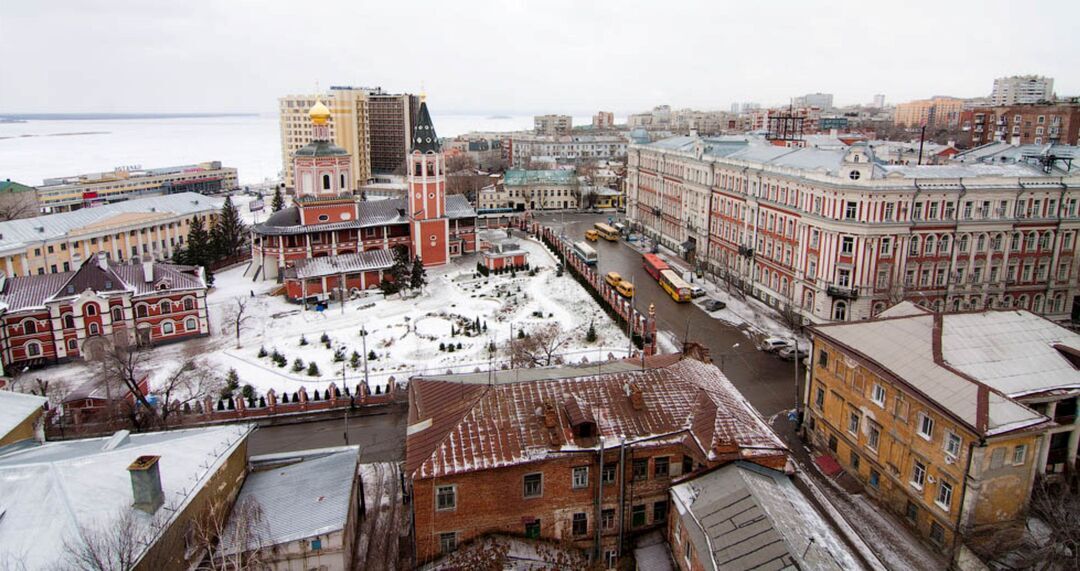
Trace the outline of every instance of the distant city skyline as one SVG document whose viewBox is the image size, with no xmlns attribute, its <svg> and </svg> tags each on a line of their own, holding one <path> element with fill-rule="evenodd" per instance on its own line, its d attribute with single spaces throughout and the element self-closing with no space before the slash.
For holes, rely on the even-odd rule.
<svg viewBox="0 0 1080 571">
<path fill-rule="evenodd" d="M 278 97 L 341 84 L 380 87 L 392 92 L 426 92 L 442 113 L 589 115 L 603 109 L 623 115 L 666 103 L 677 109 L 727 110 L 736 101 L 778 106 L 806 93 L 832 93 L 837 106 L 872 103 L 875 94 L 884 94 L 890 104 L 942 94 L 963 97 L 989 96 L 995 78 L 1020 74 L 1050 75 L 1058 95 L 1080 95 L 1080 75 L 1068 53 L 1077 53 L 1080 43 L 1069 25 L 1080 17 L 1080 5 L 1065 1 L 935 3 L 924 9 L 852 1 L 824 6 L 793 2 L 729 5 L 700 1 L 668 3 L 551 1 L 540 5 L 521 2 L 468 2 L 443 9 L 437 18 L 409 18 L 413 4 L 267 2 L 249 5 L 198 0 L 186 3 L 61 0 L 49 3 L 11 2 L 0 5 L 0 32 L 9 46 L 19 46 L 25 57 L 5 57 L 0 72 L 14 87 L 0 91 L 0 113 L 138 113 L 275 112 Z M 1038 14 L 1053 13 L 1036 38 L 1000 50 L 991 38 L 1007 37 L 1016 21 Z M 756 22 L 755 26 L 723 26 L 731 21 Z"/>
</svg>

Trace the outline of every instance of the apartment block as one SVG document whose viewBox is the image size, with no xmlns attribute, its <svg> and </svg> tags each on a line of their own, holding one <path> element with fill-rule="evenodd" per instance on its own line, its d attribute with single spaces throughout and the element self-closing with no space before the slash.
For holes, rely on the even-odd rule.
<svg viewBox="0 0 1080 571">
<path fill-rule="evenodd" d="M 371 139 L 369 109 L 369 97 L 370 89 L 349 87 L 333 87 L 327 93 L 304 95 L 289 95 L 279 99 L 283 171 L 287 188 L 295 188 L 293 161 L 295 153 L 313 140 L 313 123 L 307 112 L 320 100 L 330 109 L 331 115 L 329 123 L 331 141 L 348 152 L 351 157 L 350 171 L 353 178 L 345 185 L 350 189 L 355 189 L 367 183 L 371 176 Z"/>
<path fill-rule="evenodd" d="M 894 113 L 894 123 L 898 126 L 912 128 L 924 126 L 931 128 L 948 128 L 957 127 L 960 123 L 960 116 L 965 104 L 963 99 L 950 97 L 937 96 L 930 99 L 920 100 L 897 104 Z"/>
<path fill-rule="evenodd" d="M 534 129 L 537 134 L 544 135 L 569 135 L 572 130 L 572 116 L 568 115 L 547 114 L 534 117 Z"/>
<path fill-rule="evenodd" d="M 994 142 L 1005 142 L 1015 145 L 1038 145 L 1051 144 L 1074 145 L 1080 144 L 1080 104 L 1063 104 L 1059 105 L 1013 105 L 975 108 L 962 113 L 962 127 L 969 137 L 969 146 L 974 147 Z"/>
<path fill-rule="evenodd" d="M 390 174 L 403 171 L 407 153 L 410 147 L 412 128 L 416 123 L 420 100 L 418 96 L 407 94 L 390 94 L 377 90 L 369 94 L 368 100 L 371 162 L 372 172 L 378 174 Z"/>
<path fill-rule="evenodd" d="M 999 78 L 995 79 L 991 96 L 991 103 L 995 106 L 1008 106 L 1022 104 L 1033 104 L 1052 101 L 1054 97 L 1053 86 L 1054 82 L 1053 78 L 1034 75 L 1024 75 Z"/>
<path fill-rule="evenodd" d="M 610 112 L 601 111 L 593 116 L 593 128 L 599 130 L 610 129 L 614 128 L 615 121 L 614 120 L 614 114 Z"/>
</svg>

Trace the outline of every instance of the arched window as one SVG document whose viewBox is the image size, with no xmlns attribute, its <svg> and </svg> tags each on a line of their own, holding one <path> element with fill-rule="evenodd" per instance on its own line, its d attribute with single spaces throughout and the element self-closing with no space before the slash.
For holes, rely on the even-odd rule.
<svg viewBox="0 0 1080 571">
<path fill-rule="evenodd" d="M 87 316 L 93 316 L 98 314 L 98 309 L 96 305 L 97 304 L 89 303 L 84 306 L 83 314 Z"/>
<path fill-rule="evenodd" d="M 90 335 L 98 335 L 100 332 L 98 324 L 95 322 L 90 322 L 88 330 Z"/>
<path fill-rule="evenodd" d="M 172 322 L 164 321 L 161 326 L 162 334 L 170 334 L 174 333 L 175 328 Z"/>
<path fill-rule="evenodd" d="M 949 236 L 942 236 L 939 243 L 939 251 L 942 253 L 948 253 L 949 249 L 950 241 Z"/>
<path fill-rule="evenodd" d="M 340 175 L 340 190 L 343 191 L 346 189 L 346 181 L 345 174 L 343 173 L 341 174 Z"/>
<path fill-rule="evenodd" d="M 331 186 L 331 178 L 329 174 L 324 174 L 322 178 L 322 185 L 324 190 L 330 190 Z"/>
<path fill-rule="evenodd" d="M 1028 305 L 1028 299 L 1027 295 L 1021 295 L 1017 300 L 1017 307 L 1021 309 L 1027 309 Z"/>
<path fill-rule="evenodd" d="M 75 327 L 73 315 L 69 313 L 64 315 L 63 322 L 63 327 L 66 329 L 71 329 Z"/>
<path fill-rule="evenodd" d="M 1037 242 L 1037 236 L 1035 232 L 1032 232 L 1028 234 L 1026 246 L 1026 250 L 1030 252 L 1035 250 Z"/>
<path fill-rule="evenodd" d="M 986 240 L 986 235 L 981 233 L 978 237 L 976 251 L 981 252 L 985 250 Z"/>
<path fill-rule="evenodd" d="M 934 250 L 935 241 L 934 236 L 928 236 L 925 241 L 925 254 L 929 255 L 933 254 Z"/>
<path fill-rule="evenodd" d="M 968 235 L 965 234 L 960 237 L 959 242 L 959 250 L 962 252 L 967 252 L 968 249 L 969 239 Z"/>
<path fill-rule="evenodd" d="M 194 331 L 198 329 L 197 322 L 195 318 L 187 318 L 185 321 L 185 331 Z"/>
<path fill-rule="evenodd" d="M 35 321 L 31 320 L 27 320 L 22 323 L 23 334 L 33 334 L 37 332 L 37 326 Z"/>
<path fill-rule="evenodd" d="M 29 357 L 36 357 L 41 355 L 41 347 L 40 343 L 36 342 L 31 342 L 26 344 L 26 352 Z"/>
<path fill-rule="evenodd" d="M 148 316 L 148 309 L 145 304 L 141 304 L 136 307 L 136 315 L 140 318 L 144 318 Z"/>
<path fill-rule="evenodd" d="M 190 311 L 194 310 L 195 306 L 194 300 L 191 298 L 185 298 L 183 301 L 184 311 Z"/>
<path fill-rule="evenodd" d="M 76 339 L 72 338 L 74 339 L 69 339 L 67 342 L 67 348 L 69 352 L 71 351 L 75 351 L 77 348 L 77 343 Z"/>
<path fill-rule="evenodd" d="M 112 308 L 111 313 L 113 322 L 118 322 L 123 321 L 123 311 L 121 307 L 117 306 Z"/>
<path fill-rule="evenodd" d="M 842 301 L 837 301 L 834 306 L 833 319 L 839 321 L 847 321 L 847 306 L 846 302 Z"/>
<path fill-rule="evenodd" d="M 163 314 L 171 313 L 172 309 L 171 300 L 162 300 L 159 305 L 160 309 L 160 312 Z"/>
<path fill-rule="evenodd" d="M 909 249 L 909 255 L 918 255 L 919 249 L 919 240 L 918 236 L 912 236 Z"/>
<path fill-rule="evenodd" d="M 1036 294 L 1033 299 L 1033 311 L 1037 313 L 1043 312 L 1044 299 L 1041 294 Z"/>
</svg>

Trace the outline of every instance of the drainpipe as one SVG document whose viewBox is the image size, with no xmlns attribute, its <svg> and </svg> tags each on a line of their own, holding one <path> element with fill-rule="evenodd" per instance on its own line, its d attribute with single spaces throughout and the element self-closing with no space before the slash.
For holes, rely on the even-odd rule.
<svg viewBox="0 0 1080 571">
<path fill-rule="evenodd" d="M 626 440 L 625 436 L 620 436 L 619 467 L 619 523 L 618 542 L 616 548 L 617 558 L 621 556 L 625 518 L 625 490 L 626 486 L 625 469 L 625 446 Z"/>
<path fill-rule="evenodd" d="M 594 560 L 599 560 L 601 553 L 601 545 L 602 541 L 601 532 L 601 519 L 603 492 L 604 441 L 602 434 L 599 438 L 598 467 L 596 478 L 596 487 L 594 527 L 595 544 L 594 547 Z"/>
</svg>

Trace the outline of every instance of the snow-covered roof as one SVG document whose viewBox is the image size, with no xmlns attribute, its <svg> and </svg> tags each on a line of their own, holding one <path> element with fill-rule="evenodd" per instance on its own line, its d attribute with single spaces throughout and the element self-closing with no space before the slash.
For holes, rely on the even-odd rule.
<svg viewBox="0 0 1080 571">
<path fill-rule="evenodd" d="M 0 222 L 0 252 L 16 248 L 24 248 L 34 243 L 39 244 L 66 236 L 73 238 L 82 234 L 81 230 L 89 226 L 100 226 L 115 218 L 120 218 L 128 222 L 133 222 L 127 214 L 141 213 L 158 217 L 164 215 L 183 216 L 219 210 L 223 201 L 196 193 L 180 193 L 122 201 L 90 208 L 84 208 L 68 212 Z"/>
<path fill-rule="evenodd" d="M 865 568 L 844 542 L 784 473 L 746 462 L 736 462 L 674 486 L 671 492 L 678 515 L 696 548 L 698 558 L 706 570 L 716 571 L 726 569 L 793 569 L 844 570 Z"/>
<path fill-rule="evenodd" d="M 902 301 L 892 306 L 878 314 L 878 318 L 902 317 L 916 315 L 924 315 L 932 313 L 932 311 L 909 301 Z"/>
<path fill-rule="evenodd" d="M 13 392 L 8 390 L 0 390 L 0 441 L 19 425 L 24 422 L 30 417 L 42 409 L 47 400 L 46 398 L 34 395 Z"/>
<path fill-rule="evenodd" d="M 236 534 L 228 532 L 238 524 L 235 511 L 227 523 L 222 546 L 223 553 L 234 553 L 238 550 L 247 551 L 260 546 L 267 547 L 344 530 L 348 521 L 359 459 L 360 446 L 347 446 L 251 457 L 250 464 L 253 470 L 247 477 L 238 496 L 236 505 L 242 506 L 250 502 L 256 503 L 261 510 L 261 519 L 251 534 Z M 247 545 L 242 546 L 231 544 L 239 535 L 248 540 Z"/>
<path fill-rule="evenodd" d="M 325 276 L 347 274 L 366 271 L 386 270 L 393 265 L 393 258 L 389 250 L 371 250 L 334 256 L 313 258 L 299 261 L 293 269 L 295 277 L 300 279 L 315 278 Z"/>
<path fill-rule="evenodd" d="M 251 425 L 224 426 L 51 442 L 31 447 L 23 447 L 0 455 L 0 511 L 4 512 L 0 526 L 0 561 L 19 561 L 29 569 L 47 568 L 61 563 L 65 554 L 65 542 L 79 541 L 80 531 L 111 530 L 110 526 L 124 512 L 131 511 L 139 534 L 146 533 L 153 542 L 158 538 L 150 530 L 160 524 L 165 528 L 253 430 Z M 137 458 L 146 455 L 160 456 L 159 467 L 164 503 L 153 516 L 133 508 L 132 486 L 128 468 Z"/>
<path fill-rule="evenodd" d="M 452 474 L 507 466 L 541 460 L 550 452 L 576 450 L 596 446 L 597 439 L 575 437 L 565 406 L 570 398 L 596 418 L 597 433 L 605 438 L 605 446 L 616 446 L 621 435 L 632 441 L 653 437 L 665 437 L 699 447 L 711 461 L 729 457 L 748 459 L 786 454 L 786 447 L 717 367 L 691 359 L 672 361 L 664 355 L 661 367 L 587 374 L 576 368 L 547 370 L 556 377 L 514 382 L 504 376 L 502 382 L 489 385 L 455 382 L 453 375 L 437 379 L 415 378 L 409 384 L 411 406 L 406 447 L 406 471 L 414 478 L 443 477 Z M 555 428 L 546 427 L 545 411 L 554 408 Z M 640 392 L 639 407 L 635 405 L 628 393 Z"/>
<path fill-rule="evenodd" d="M 1011 319 L 1003 314 L 1028 312 L 987 312 L 973 314 L 937 314 L 915 313 L 860 322 L 825 325 L 813 328 L 814 334 L 857 354 L 888 371 L 978 434 L 991 435 L 1034 426 L 1047 421 L 1046 417 L 1011 399 L 1005 394 L 1009 386 L 1050 389 L 1066 381 L 1062 363 L 1071 367 L 1063 355 L 1038 350 L 1032 358 L 1041 361 L 1029 375 L 1023 373 L 1022 353 L 1018 347 L 1009 347 L 1014 335 L 1013 328 L 1024 324 L 1036 331 L 1020 334 L 1031 351 L 1040 342 L 1049 345 L 1049 338 L 1066 339 L 1069 346 L 1080 348 L 1077 336 L 1045 320 L 1046 328 L 1034 327 L 1034 322 L 1022 317 Z M 999 360 L 1011 361 L 1014 366 L 997 374 L 989 364 Z M 1072 371 L 1072 383 L 1080 386 L 1080 372 Z M 1059 371 L 1062 376 L 1045 376 L 1043 371 Z M 1057 336 L 1051 335 L 1054 328 L 1063 330 Z M 1034 321 L 1042 319 L 1028 313 Z"/>
<path fill-rule="evenodd" d="M 320 231 L 328 231 L 408 223 L 407 206 L 404 198 L 398 197 L 378 200 L 357 200 L 358 217 L 355 221 L 335 222 L 303 225 L 300 220 L 299 207 L 292 206 L 272 214 L 264 223 L 255 225 L 253 229 L 256 233 L 264 235 L 284 235 Z M 475 210 L 464 195 L 453 194 L 445 197 L 446 216 L 451 219 L 476 217 Z"/>
</svg>

